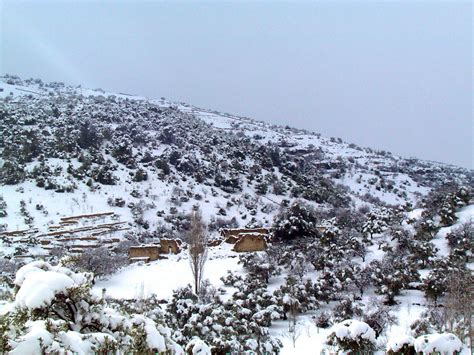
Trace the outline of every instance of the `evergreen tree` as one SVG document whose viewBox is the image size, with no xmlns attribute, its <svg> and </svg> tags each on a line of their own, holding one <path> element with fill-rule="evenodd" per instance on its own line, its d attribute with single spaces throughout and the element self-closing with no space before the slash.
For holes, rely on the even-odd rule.
<svg viewBox="0 0 474 355">
<path fill-rule="evenodd" d="M 312 207 L 302 201 L 295 201 L 290 207 L 281 211 L 274 219 L 273 230 L 274 237 L 279 240 L 290 241 L 297 238 L 312 237 L 317 236 L 316 225 L 316 216 Z"/>
</svg>

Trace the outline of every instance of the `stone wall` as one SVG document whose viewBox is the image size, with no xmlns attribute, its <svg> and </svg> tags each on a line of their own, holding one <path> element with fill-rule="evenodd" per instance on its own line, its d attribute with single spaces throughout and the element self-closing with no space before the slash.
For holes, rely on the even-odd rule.
<svg viewBox="0 0 474 355">
<path fill-rule="evenodd" d="M 267 244 L 265 234 L 252 233 L 254 234 L 243 234 L 235 244 L 233 250 L 237 252 L 250 252 L 261 251 L 266 250 Z"/>
<path fill-rule="evenodd" d="M 129 257 L 130 259 L 139 258 L 148 258 L 147 262 L 148 261 L 153 261 L 158 259 L 160 254 L 160 249 L 158 245 L 146 245 L 144 246 L 136 246 L 130 247 L 129 252 Z"/>
</svg>

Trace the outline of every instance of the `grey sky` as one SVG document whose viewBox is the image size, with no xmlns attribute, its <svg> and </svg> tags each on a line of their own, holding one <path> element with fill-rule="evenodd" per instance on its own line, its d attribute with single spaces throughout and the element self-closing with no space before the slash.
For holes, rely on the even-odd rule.
<svg viewBox="0 0 474 355">
<path fill-rule="evenodd" d="M 472 8 L 470 3 L 428 2 L 335 2 L 303 3 L 245 2 L 234 3 L 88 2 L 23 2 L 3 1 L 1 8 L 1 39 L 0 72 L 58 81 L 111 91 L 139 94 L 155 98 L 162 97 L 271 122 L 305 128 L 372 148 L 389 150 L 397 154 L 445 162 L 473 168 L 472 83 Z"/>
</svg>

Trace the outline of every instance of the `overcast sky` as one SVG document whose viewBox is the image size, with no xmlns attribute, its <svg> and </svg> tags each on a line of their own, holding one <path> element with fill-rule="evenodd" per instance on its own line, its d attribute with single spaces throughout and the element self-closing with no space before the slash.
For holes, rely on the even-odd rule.
<svg viewBox="0 0 474 355">
<path fill-rule="evenodd" d="M 89 87 L 187 102 L 198 106 L 307 129 L 372 148 L 388 150 L 407 157 L 413 156 L 473 168 L 472 9 L 470 2 L 329 2 L 307 3 L 244 2 L 232 3 L 95 2 L 47 1 L 18 2 L 0 0 L 1 22 L 0 72 Z"/>
</svg>

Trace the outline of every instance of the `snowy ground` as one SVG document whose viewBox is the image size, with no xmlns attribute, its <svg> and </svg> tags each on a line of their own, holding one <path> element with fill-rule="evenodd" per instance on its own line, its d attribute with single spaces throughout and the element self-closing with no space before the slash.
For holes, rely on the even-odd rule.
<svg viewBox="0 0 474 355">
<path fill-rule="evenodd" d="M 169 258 L 152 262 L 148 264 L 133 264 L 127 267 L 105 280 L 97 282 L 94 287 L 94 292 L 101 294 L 102 288 L 106 288 L 106 295 L 113 298 L 126 298 L 124 299 L 146 297 L 152 294 L 156 294 L 158 298 L 167 299 L 172 296 L 173 290 L 193 283 L 189 260 L 185 251 L 177 255 L 170 255 Z M 204 278 L 210 280 L 211 284 L 218 288 L 224 286 L 220 278 L 226 275 L 228 270 L 235 271 L 241 271 L 242 267 L 238 263 L 238 253 L 232 252 L 230 244 L 225 244 L 221 247 L 216 247 L 210 248 L 209 259 L 206 264 L 205 269 Z"/>
<path fill-rule="evenodd" d="M 288 323 L 284 321 L 275 322 L 271 330 L 272 335 L 278 337 L 282 341 L 283 345 L 281 353 L 282 355 L 305 354 L 320 354 L 323 349 L 324 342 L 328 333 L 326 329 L 317 328 L 309 316 L 303 316 L 299 318 L 296 328 L 295 338 L 288 331 Z"/>
</svg>

